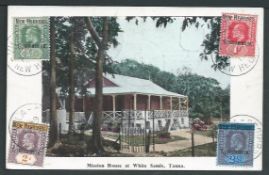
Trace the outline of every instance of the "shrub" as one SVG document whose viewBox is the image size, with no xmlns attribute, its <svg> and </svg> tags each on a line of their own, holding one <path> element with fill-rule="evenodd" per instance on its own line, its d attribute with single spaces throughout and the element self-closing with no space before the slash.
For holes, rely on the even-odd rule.
<svg viewBox="0 0 269 175">
<path fill-rule="evenodd" d="M 75 145 L 61 144 L 57 149 L 53 149 L 51 152 L 56 155 L 60 157 L 84 157 L 87 151 L 86 150 L 86 145 L 84 144 L 80 145 L 80 144 Z"/>
<path fill-rule="evenodd" d="M 157 133 L 157 137 L 162 138 L 171 138 L 171 136 L 169 132 L 165 131 L 162 131 Z"/>
</svg>

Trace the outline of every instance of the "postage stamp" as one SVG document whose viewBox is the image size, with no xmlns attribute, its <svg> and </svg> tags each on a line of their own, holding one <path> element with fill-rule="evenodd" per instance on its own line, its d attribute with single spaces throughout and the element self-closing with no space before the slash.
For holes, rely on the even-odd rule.
<svg viewBox="0 0 269 175">
<path fill-rule="evenodd" d="M 28 165 L 38 166 L 42 166 L 46 150 L 47 139 L 48 135 L 48 130 L 49 128 L 47 124 L 39 124 L 35 123 L 25 122 L 14 121 L 12 127 L 12 129 L 10 145 L 8 161 L 10 163 L 14 163 Z"/>
<path fill-rule="evenodd" d="M 219 55 L 224 56 L 240 57 L 244 57 L 255 56 L 256 36 L 257 20 L 257 16 L 255 15 L 240 14 L 232 13 L 225 13 L 222 15 L 221 26 L 221 32 L 219 48 Z"/>
<path fill-rule="evenodd" d="M 219 125 L 218 137 L 217 154 L 217 165 L 223 165 L 244 166 L 253 166 L 253 162 L 254 142 L 254 135 L 255 125 L 252 123 L 222 123 L 220 124 Z"/>
<path fill-rule="evenodd" d="M 16 17 L 13 22 L 14 28 L 14 59 L 40 59 L 42 60 L 49 59 L 50 54 L 49 49 L 50 49 L 49 28 L 50 24 L 49 19 L 48 17 Z"/>
</svg>

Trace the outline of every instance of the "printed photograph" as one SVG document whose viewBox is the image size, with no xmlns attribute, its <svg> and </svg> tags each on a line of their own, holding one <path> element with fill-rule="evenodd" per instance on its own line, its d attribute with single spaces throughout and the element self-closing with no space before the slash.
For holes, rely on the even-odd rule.
<svg viewBox="0 0 269 175">
<path fill-rule="evenodd" d="M 42 60 L 42 121 L 50 125 L 48 144 L 46 156 L 51 157 L 216 157 L 217 137 L 218 124 L 230 120 L 230 75 L 225 71 L 230 64 L 229 56 L 219 55 L 221 17 L 190 16 L 190 17 L 171 16 L 123 17 L 50 17 L 50 60 Z M 41 33 L 40 28 L 26 28 L 25 32 L 29 41 L 25 39 L 25 43 L 36 43 L 45 40 L 38 35 Z M 235 38 L 243 36 L 246 28 L 239 26 L 228 36 Z"/>
</svg>

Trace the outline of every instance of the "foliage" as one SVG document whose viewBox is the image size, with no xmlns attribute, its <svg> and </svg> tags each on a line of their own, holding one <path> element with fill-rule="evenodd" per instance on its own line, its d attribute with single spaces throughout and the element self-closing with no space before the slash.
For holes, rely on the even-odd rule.
<svg viewBox="0 0 269 175">
<path fill-rule="evenodd" d="M 84 21 L 84 18 L 80 17 L 54 17 L 55 22 L 56 40 L 56 51 L 57 65 L 56 69 L 57 87 L 60 87 L 62 96 L 66 96 L 68 93 L 68 88 L 69 88 L 67 75 L 69 70 L 68 59 L 70 53 L 69 44 L 69 35 L 71 31 L 74 31 L 74 39 L 75 52 L 74 63 L 74 75 L 75 91 L 83 95 L 87 95 L 85 83 L 86 82 L 94 77 L 97 49 L 98 49 L 92 38 L 89 34 Z M 109 40 L 108 47 L 115 47 L 119 44 L 116 39 L 118 32 L 121 32 L 120 25 L 116 22 L 116 18 L 111 18 L 110 24 L 111 28 L 109 31 Z M 92 21 L 94 26 L 101 37 L 102 29 L 102 24 L 103 22 L 101 17 L 94 17 Z M 50 62 L 43 62 L 43 77 L 45 81 L 49 81 L 49 66 Z M 114 64 L 112 60 L 107 54 L 106 56 L 104 67 L 105 72 L 110 69 L 109 65 Z M 44 85 L 47 83 L 43 83 Z"/>
<path fill-rule="evenodd" d="M 160 138 L 171 138 L 170 132 L 164 131 L 159 131 L 161 132 L 157 132 L 157 137 Z"/>
<path fill-rule="evenodd" d="M 216 117 L 220 117 L 225 115 L 229 115 L 229 100 L 230 96 L 229 87 L 222 89 L 219 83 L 216 79 L 206 77 L 192 73 L 190 69 L 186 68 L 184 69 L 176 75 L 165 71 L 162 71 L 158 68 L 152 65 L 144 64 L 130 59 L 126 59 L 119 63 L 113 65 L 112 68 L 114 73 L 145 79 L 149 79 L 160 86 L 167 90 L 181 94 L 186 95 L 189 97 L 190 116 L 193 118 L 201 118 Z"/>
</svg>

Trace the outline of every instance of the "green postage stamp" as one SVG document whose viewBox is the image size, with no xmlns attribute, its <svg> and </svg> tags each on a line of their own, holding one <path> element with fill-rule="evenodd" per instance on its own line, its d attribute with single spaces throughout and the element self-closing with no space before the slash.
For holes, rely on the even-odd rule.
<svg viewBox="0 0 269 175">
<path fill-rule="evenodd" d="M 13 24 L 14 26 L 14 35 L 13 33 L 14 41 L 14 59 L 40 59 L 44 60 L 49 58 L 50 53 L 49 52 L 50 48 L 49 25 L 50 27 L 49 18 L 47 17 L 16 17 Z"/>
</svg>

